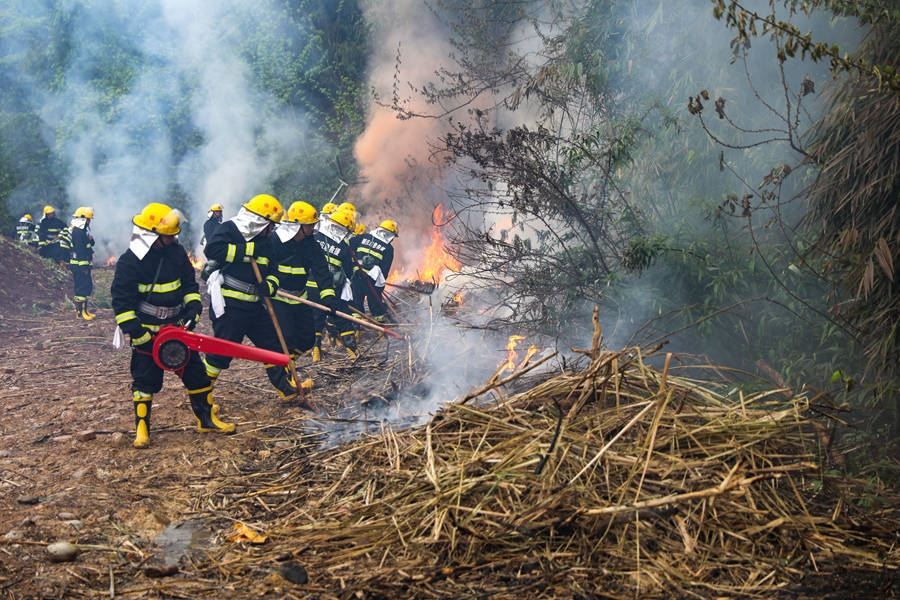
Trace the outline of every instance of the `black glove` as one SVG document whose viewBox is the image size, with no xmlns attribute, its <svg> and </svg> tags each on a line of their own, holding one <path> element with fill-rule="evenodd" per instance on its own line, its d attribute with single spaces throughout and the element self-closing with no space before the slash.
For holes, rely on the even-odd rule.
<svg viewBox="0 0 900 600">
<path fill-rule="evenodd" d="M 359 262 L 363 270 L 368 271 L 372 269 L 376 265 L 377 261 L 372 255 L 368 254 L 363 254 L 363 255 Z"/>
<path fill-rule="evenodd" d="M 200 276 L 203 281 L 207 281 L 212 273 L 220 267 L 217 262 L 212 259 L 204 264 L 200 272 Z"/>
<path fill-rule="evenodd" d="M 182 325 L 186 325 L 189 331 L 193 331 L 200 320 L 200 317 L 202 313 L 202 304 L 198 302 L 194 301 L 185 306 L 182 310 L 179 316 L 179 321 Z"/>
<path fill-rule="evenodd" d="M 340 306 L 338 298 L 336 295 L 331 295 L 321 299 L 322 304 L 324 304 L 329 310 L 331 314 L 335 314 L 336 311 Z"/>
</svg>

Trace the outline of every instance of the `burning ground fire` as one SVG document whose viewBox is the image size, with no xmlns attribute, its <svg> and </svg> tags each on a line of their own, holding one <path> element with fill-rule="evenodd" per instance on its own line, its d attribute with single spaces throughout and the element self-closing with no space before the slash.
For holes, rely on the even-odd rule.
<svg viewBox="0 0 900 600">
<path fill-rule="evenodd" d="M 394 269 L 388 278 L 388 283 L 395 284 L 403 282 L 430 282 L 436 284 L 441 282 L 446 271 L 458 272 L 462 264 L 446 250 L 446 244 L 440 229 L 440 224 L 447 222 L 448 218 L 452 217 L 452 213 L 444 210 L 439 204 L 432 213 L 432 222 L 435 223 L 432 227 L 430 235 L 430 244 L 421 251 L 421 262 L 414 267 L 403 266 L 399 269 Z"/>
</svg>

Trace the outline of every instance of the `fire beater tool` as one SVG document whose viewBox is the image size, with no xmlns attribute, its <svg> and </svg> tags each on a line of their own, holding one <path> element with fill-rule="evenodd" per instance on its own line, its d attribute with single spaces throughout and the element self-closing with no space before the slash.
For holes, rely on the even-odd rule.
<svg viewBox="0 0 900 600">
<path fill-rule="evenodd" d="M 425 295 L 431 295 L 437 287 L 435 283 L 423 281 L 411 281 L 406 284 L 398 284 L 386 282 L 387 286 L 393 287 Z"/>
<path fill-rule="evenodd" d="M 399 339 L 403 339 L 402 335 L 390 329 L 350 315 L 341 311 L 334 311 L 334 314 L 350 321 Z M 277 290 L 276 294 L 287 299 L 305 304 L 325 312 L 333 312 L 326 306 L 281 290 Z"/>
<path fill-rule="evenodd" d="M 183 327 L 170 324 L 160 328 L 159 333 L 155 336 L 152 351 L 153 358 L 157 365 L 166 370 L 177 371 L 184 368 L 188 363 L 191 351 L 222 355 L 283 366 L 287 366 L 291 360 L 289 355 L 262 349 L 190 331 Z"/>
</svg>

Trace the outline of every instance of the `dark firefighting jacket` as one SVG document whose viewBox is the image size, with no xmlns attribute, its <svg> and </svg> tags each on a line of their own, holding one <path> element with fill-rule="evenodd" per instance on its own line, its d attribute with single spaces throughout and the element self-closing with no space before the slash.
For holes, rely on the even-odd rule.
<svg viewBox="0 0 900 600">
<path fill-rule="evenodd" d="M 21 220 L 17 223 L 16 232 L 17 240 L 22 243 L 31 246 L 38 246 L 39 242 L 35 225 L 31 221 L 25 220 Z"/>
<path fill-rule="evenodd" d="M 149 342 L 162 325 L 177 322 L 182 314 L 189 314 L 193 317 L 198 316 L 202 309 L 202 301 L 194 269 L 184 248 L 178 242 L 165 246 L 153 246 L 141 260 L 129 249 L 118 258 L 111 288 L 111 301 L 117 323 L 124 333 L 128 334 L 135 346 Z"/>
<path fill-rule="evenodd" d="M 300 240 L 291 239 L 286 242 L 281 242 L 276 236 L 274 243 L 275 248 L 274 259 L 276 265 L 275 269 L 279 287 L 286 292 L 307 299 L 307 285 L 318 288 L 319 298 L 323 299 L 335 295 L 333 287 L 333 278 L 324 253 L 320 245 L 313 236 L 308 236 Z M 276 295 L 275 299 L 290 304 L 296 304 L 299 302 Z"/>
<path fill-rule="evenodd" d="M 278 287 L 278 278 L 272 269 L 274 265 L 272 258 L 274 251 L 272 235 L 260 234 L 246 242 L 235 223 L 230 220 L 220 224 L 208 240 L 203 252 L 210 261 L 215 261 L 223 276 L 221 289 L 226 308 L 249 308 L 258 304 L 263 294 L 273 295 Z M 256 276 L 250 262 L 251 257 L 255 259 L 266 288 L 260 290 Z"/>
<path fill-rule="evenodd" d="M 351 238 L 350 246 L 360 267 L 367 272 L 376 266 L 380 267 L 384 277 L 388 277 L 394 258 L 394 250 L 392 245 L 381 240 L 376 237 L 370 232 Z"/>
<path fill-rule="evenodd" d="M 66 223 L 57 217 L 43 217 L 40 222 L 38 229 L 38 242 L 41 255 L 50 258 L 56 259 L 60 258 L 56 249 L 59 243 L 58 237 L 63 230 L 67 229 Z M 65 260 L 69 259 L 66 255 Z"/>
<path fill-rule="evenodd" d="M 332 286 L 336 294 L 340 298 L 344 283 L 352 278 L 356 268 L 353 262 L 351 250 L 346 241 L 338 242 L 318 231 L 313 235 L 323 251 L 332 276 Z M 309 288 L 317 288 L 314 282 L 308 282 Z M 320 298 L 322 292 L 316 289 Z"/>
<path fill-rule="evenodd" d="M 74 267 L 91 267 L 94 254 L 94 239 L 85 228 L 71 227 L 68 242 L 71 248 L 71 254 L 70 265 Z"/>
</svg>

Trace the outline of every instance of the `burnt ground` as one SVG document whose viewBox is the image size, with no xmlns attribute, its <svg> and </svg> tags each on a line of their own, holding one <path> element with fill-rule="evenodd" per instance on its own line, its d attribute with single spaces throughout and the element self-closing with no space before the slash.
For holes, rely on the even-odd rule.
<svg viewBox="0 0 900 600">
<path fill-rule="evenodd" d="M 154 397 L 151 421 L 151 447 L 140 451 L 132 447 L 134 425 L 128 368 L 129 350 L 112 348 L 115 321 L 108 299 L 113 267 L 94 267 L 95 291 L 90 303 L 97 316 L 94 321 L 77 320 L 72 302 L 71 274 L 0 235 L 0 507 L 0 599 L 83 597 L 73 591 L 88 580 L 109 579 L 111 559 L 130 561 L 114 548 L 141 548 L 141 569 L 172 561 L 166 554 L 169 541 L 178 546 L 183 541 L 169 537 L 173 526 L 189 521 L 206 507 L 195 505 L 219 474 L 238 472 L 266 459 L 274 448 L 284 444 L 284 435 L 308 414 L 298 406 L 283 404 L 269 384 L 261 364 L 237 359 L 219 379 L 215 392 L 221 418 L 237 423 L 236 435 L 197 434 L 185 391 L 174 374 L 167 373 L 163 390 Z M 297 362 L 299 376 L 312 376 L 316 382 L 312 397 L 321 405 L 355 396 L 347 388 L 354 374 L 366 371 L 365 355 L 355 364 L 334 350 L 313 368 L 307 357 Z M 60 540 L 79 544 L 80 552 L 75 562 L 49 562 L 46 545 Z M 383 342 L 371 338 L 360 345 L 373 353 Z M 196 332 L 212 334 L 206 313 Z"/>
</svg>

